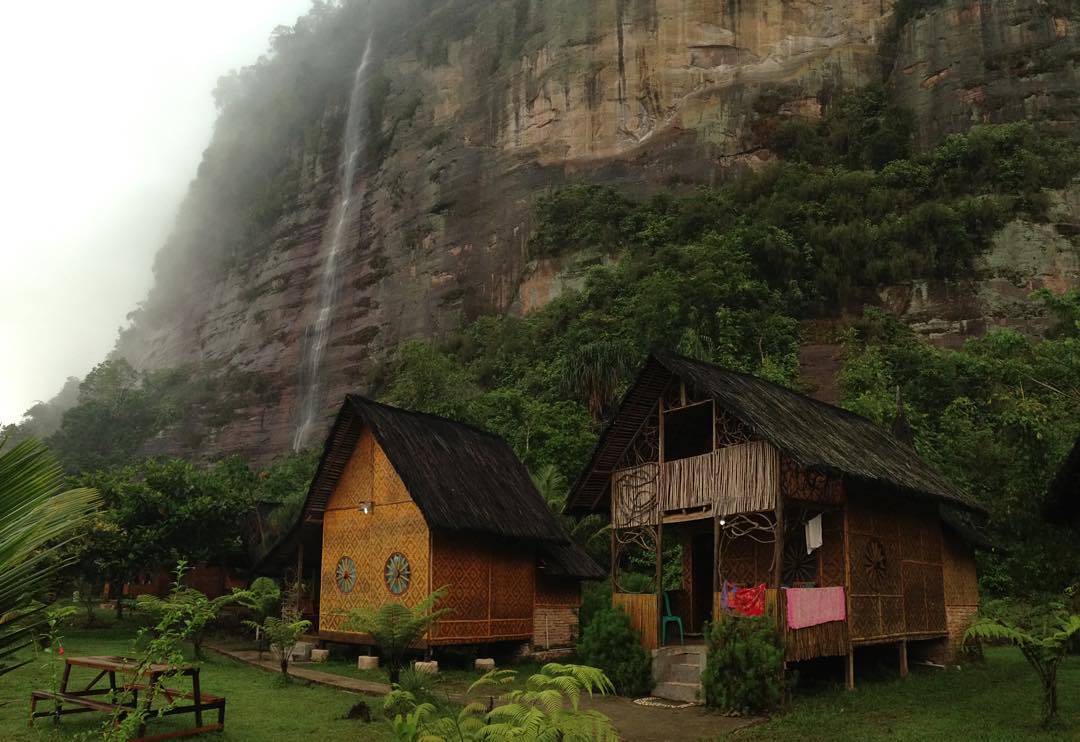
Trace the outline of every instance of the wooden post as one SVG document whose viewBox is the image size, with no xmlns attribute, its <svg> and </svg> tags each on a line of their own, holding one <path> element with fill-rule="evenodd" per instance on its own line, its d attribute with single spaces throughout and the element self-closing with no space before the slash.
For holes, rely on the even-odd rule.
<svg viewBox="0 0 1080 742">
<path fill-rule="evenodd" d="M 901 679 L 906 679 L 908 676 L 908 663 L 907 640 L 900 640 L 899 647 L 900 673 Z"/>
<path fill-rule="evenodd" d="M 775 520 L 776 519 L 775 529 L 774 562 L 773 585 L 777 590 L 781 590 L 783 563 L 784 535 L 783 502 L 783 498 L 782 493 L 778 491 L 776 494 Z"/>
<path fill-rule="evenodd" d="M 657 647 L 662 647 L 666 641 L 663 632 L 664 598 L 662 579 L 662 547 L 663 499 L 665 491 L 664 438 L 665 431 L 664 416 L 664 401 L 662 396 L 658 404 L 658 459 L 656 509 L 656 568 L 655 572 L 656 610 L 656 628 L 658 640 Z"/>
<path fill-rule="evenodd" d="M 848 503 L 845 501 L 842 514 L 844 562 L 844 579 L 846 610 L 846 621 L 848 625 L 848 647 L 845 678 L 847 690 L 854 690 L 855 685 L 854 672 L 854 648 L 851 641 L 851 572 Z"/>
</svg>

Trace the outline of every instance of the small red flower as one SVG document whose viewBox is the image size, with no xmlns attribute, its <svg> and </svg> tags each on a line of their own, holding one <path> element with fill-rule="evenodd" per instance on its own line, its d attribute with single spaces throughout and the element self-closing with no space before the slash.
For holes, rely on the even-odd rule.
<svg viewBox="0 0 1080 742">
<path fill-rule="evenodd" d="M 58 654 L 62 656 L 65 654 L 65 650 L 63 646 L 61 644 L 59 647 Z"/>
</svg>

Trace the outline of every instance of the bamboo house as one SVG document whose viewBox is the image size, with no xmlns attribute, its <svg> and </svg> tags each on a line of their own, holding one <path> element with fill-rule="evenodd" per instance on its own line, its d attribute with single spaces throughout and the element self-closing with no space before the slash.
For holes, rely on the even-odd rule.
<svg viewBox="0 0 1080 742">
<path fill-rule="evenodd" d="M 862 647 L 891 644 L 898 648 L 901 671 L 905 673 L 909 648 L 941 658 L 955 650 L 979 602 L 972 544 L 948 515 L 957 511 L 980 511 L 906 445 L 865 418 L 761 379 L 674 355 L 651 355 L 634 381 L 569 495 L 568 509 L 577 514 L 609 512 L 611 519 L 613 602 L 628 611 L 646 649 L 681 640 L 675 628 L 684 627 L 691 643 L 709 621 L 723 618 L 740 589 L 761 596 L 762 612 L 777 621 L 788 662 L 828 656 L 846 657 L 848 684 L 854 683 L 854 654 Z M 682 584 L 657 591 L 674 558 Z"/>
<path fill-rule="evenodd" d="M 477 428 L 440 417 L 401 410 L 349 394 L 332 427 L 297 526 L 264 561 L 264 571 L 290 565 L 312 587 L 309 611 L 321 640 L 365 645 L 369 638 L 346 630 L 347 611 L 397 601 L 413 607 L 437 588 L 449 588 L 444 605 L 452 612 L 435 623 L 424 640 L 427 646 L 529 642 L 535 651 L 571 646 L 576 639 L 581 580 L 606 576 L 583 550 L 572 543 L 509 446 L 501 438 Z"/>
</svg>

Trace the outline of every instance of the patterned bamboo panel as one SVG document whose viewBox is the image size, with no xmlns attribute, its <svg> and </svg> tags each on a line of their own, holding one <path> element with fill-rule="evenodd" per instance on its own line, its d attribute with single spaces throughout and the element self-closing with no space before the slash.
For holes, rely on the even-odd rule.
<svg viewBox="0 0 1080 742">
<path fill-rule="evenodd" d="M 770 543 L 760 543 L 747 536 L 723 541 L 719 566 L 720 579 L 741 587 L 753 586 L 763 583 L 768 583 L 773 579 L 771 574 L 774 546 Z"/>
<path fill-rule="evenodd" d="M 631 625 L 640 635 L 642 646 L 648 650 L 657 648 L 658 632 L 657 597 L 654 593 L 635 594 L 625 593 L 612 593 L 612 605 L 621 608 L 629 615 Z"/>
<path fill-rule="evenodd" d="M 852 640 L 875 638 L 884 634 L 880 599 L 876 596 L 857 596 L 853 595 L 850 599 L 851 611 L 848 622 Z"/>
<path fill-rule="evenodd" d="M 342 632 L 345 621 L 344 612 L 362 607 L 375 607 L 394 600 L 412 606 L 424 599 L 431 590 L 428 571 L 429 555 L 429 533 L 424 519 L 369 431 L 364 431 L 328 503 L 323 525 L 323 547 L 321 571 L 319 629 Z M 387 588 L 384 575 L 387 560 L 393 553 L 401 553 L 408 559 L 411 569 L 410 585 L 404 593 L 395 597 Z M 350 592 L 343 593 L 336 582 L 336 568 L 343 556 L 352 559 L 357 569 L 356 584 Z M 359 512 L 359 502 L 374 501 L 375 509 L 367 514 Z"/>
<path fill-rule="evenodd" d="M 785 498 L 822 504 L 839 505 L 844 502 L 844 496 L 842 480 L 800 466 L 785 456 L 781 456 L 781 492 Z"/>
<path fill-rule="evenodd" d="M 500 550 L 492 555 L 492 592 L 491 617 L 493 621 L 493 631 L 496 620 L 511 619 L 531 619 L 534 603 L 535 559 L 532 554 Z"/>
<path fill-rule="evenodd" d="M 361 607 L 376 607 L 388 602 L 399 601 L 412 607 L 427 596 L 431 588 L 428 576 L 429 545 L 427 528 L 419 509 L 411 502 L 374 508 L 372 513 L 366 515 L 354 510 L 329 510 L 324 514 L 322 576 L 320 598 L 320 630 L 342 631 L 345 619 L 338 613 Z M 386 586 L 384 572 L 387 560 L 393 553 L 401 553 L 410 561 L 411 579 L 408 589 L 399 596 L 393 595 Z M 350 557 L 356 563 L 357 581 L 351 592 L 343 593 L 336 583 L 336 567 L 342 557 Z"/>
<path fill-rule="evenodd" d="M 975 607 L 979 605 L 978 583 L 973 549 L 956 536 L 949 533 L 943 540 L 943 580 L 944 602 L 946 606 L 964 606 Z"/>
<path fill-rule="evenodd" d="M 355 449 L 327 503 L 327 510 L 349 509 L 358 510 L 360 502 L 373 501 L 373 491 L 374 451 L 377 446 L 370 431 L 364 430 L 361 434 Z"/>
<path fill-rule="evenodd" d="M 490 552 L 474 539 L 462 536 L 436 533 L 434 540 L 433 571 L 433 584 L 436 588 L 448 585 L 449 591 L 444 604 L 453 612 L 446 618 L 450 621 L 489 620 L 491 574 L 491 561 Z"/>
<path fill-rule="evenodd" d="M 580 580 L 568 578 L 555 578 L 542 575 L 538 575 L 536 581 L 536 595 L 535 602 L 536 606 L 553 607 L 578 607 L 581 603 L 581 597 Z"/>
<path fill-rule="evenodd" d="M 845 568 L 842 517 L 841 512 L 828 512 L 823 515 L 823 542 L 818 551 L 820 562 L 820 585 L 824 587 L 845 585 Z"/>
<path fill-rule="evenodd" d="M 411 498 L 405 485 L 380 446 L 374 446 L 373 499 L 376 504 L 393 504 L 401 502 L 411 502 Z"/>
<path fill-rule="evenodd" d="M 476 640 L 482 640 L 490 636 L 490 622 L 487 618 L 478 620 L 461 620 L 447 619 L 441 620 L 433 627 L 430 638 L 434 643 L 448 643 L 452 640 L 459 641 L 471 639 Z"/>
<path fill-rule="evenodd" d="M 879 612 L 881 617 L 882 635 L 897 636 L 905 633 L 905 615 L 903 598 L 896 596 L 881 596 L 879 604 Z"/>
<path fill-rule="evenodd" d="M 853 595 L 900 595 L 902 591 L 899 546 L 897 540 L 860 533 L 851 533 L 850 567 L 851 571 L 851 591 Z"/>
</svg>

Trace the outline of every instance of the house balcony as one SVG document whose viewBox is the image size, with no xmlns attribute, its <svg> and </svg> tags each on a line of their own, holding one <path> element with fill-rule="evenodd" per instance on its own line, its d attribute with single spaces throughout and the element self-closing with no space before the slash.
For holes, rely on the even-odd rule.
<svg viewBox="0 0 1080 742">
<path fill-rule="evenodd" d="M 619 470 L 612 474 L 612 491 L 613 523 L 615 528 L 630 528 L 656 524 L 660 516 L 666 524 L 694 519 L 774 510 L 780 490 L 780 466 L 778 450 L 766 442 L 755 441 L 718 449 L 704 454 L 662 463 L 652 462 Z"/>
</svg>

